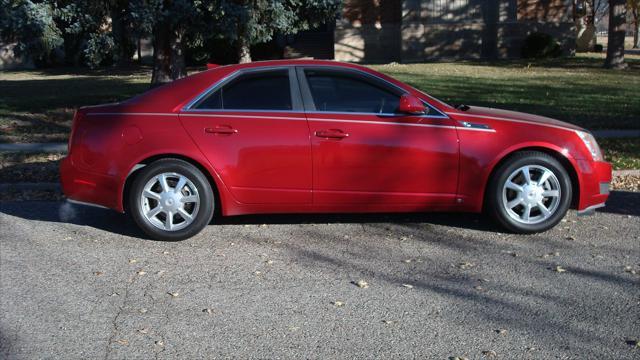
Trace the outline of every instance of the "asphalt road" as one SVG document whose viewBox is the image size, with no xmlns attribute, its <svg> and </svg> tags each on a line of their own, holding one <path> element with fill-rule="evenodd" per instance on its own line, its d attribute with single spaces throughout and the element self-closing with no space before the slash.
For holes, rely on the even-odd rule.
<svg viewBox="0 0 640 360">
<path fill-rule="evenodd" d="M 0 358 L 203 358 L 224 357 L 255 358 L 348 358 L 399 357 L 446 358 L 450 357 L 639 359 L 640 348 L 633 344 L 640 336 L 640 193 L 615 192 L 608 207 L 592 217 L 577 218 L 574 211 L 556 228 L 544 234 L 525 236 L 498 233 L 483 217 L 463 214 L 267 216 L 235 217 L 210 226 L 196 238 L 181 242 L 157 242 L 145 239 L 125 216 L 109 211 L 55 202 L 0 202 Z M 365 289 L 353 284 L 362 280 L 369 284 Z"/>
</svg>

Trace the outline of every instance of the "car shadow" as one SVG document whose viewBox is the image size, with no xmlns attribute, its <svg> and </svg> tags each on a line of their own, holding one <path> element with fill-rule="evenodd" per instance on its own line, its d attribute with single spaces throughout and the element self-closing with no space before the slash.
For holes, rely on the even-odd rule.
<svg viewBox="0 0 640 360">
<path fill-rule="evenodd" d="M 612 191 L 609 198 L 606 203 L 606 206 L 597 210 L 599 212 L 632 216 L 640 216 L 640 192 L 622 191 Z"/>
<path fill-rule="evenodd" d="M 362 223 L 425 224 L 442 225 L 451 227 L 490 232 L 499 232 L 503 230 L 482 214 L 453 213 L 377 213 L 375 214 L 269 214 L 222 217 L 215 218 L 210 224 L 215 225 L 274 224 L 354 224 Z M 140 230 L 129 216 L 111 210 L 81 205 L 72 204 L 68 202 L 26 201 L 22 202 L 0 202 L 0 212 L 28 220 L 66 223 L 91 227 L 102 230 L 136 238 L 149 239 L 149 237 Z M 640 192 L 613 191 L 606 206 L 597 212 L 634 216 L 640 216 Z"/>
<path fill-rule="evenodd" d="M 337 213 L 335 214 L 270 214 L 248 215 L 233 216 L 220 218 L 215 219 L 211 224 L 233 225 L 254 224 L 324 224 L 341 223 L 348 224 L 371 223 L 425 223 L 478 230 L 483 231 L 498 231 L 500 230 L 492 221 L 481 214 L 461 213 Z"/>
</svg>

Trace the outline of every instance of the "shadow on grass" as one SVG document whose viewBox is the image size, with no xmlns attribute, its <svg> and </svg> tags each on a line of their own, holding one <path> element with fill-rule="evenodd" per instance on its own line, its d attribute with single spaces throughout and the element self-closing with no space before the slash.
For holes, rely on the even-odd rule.
<svg viewBox="0 0 640 360">
<path fill-rule="evenodd" d="M 60 109 L 74 109 L 81 106 L 113 102 L 125 99 L 141 93 L 149 89 L 149 83 L 138 82 L 128 77 L 80 77 L 57 79 L 12 80 L 0 82 L 0 91 L 3 95 L 0 99 L 0 115 L 13 112 L 28 112 L 33 113 L 54 111 Z"/>
</svg>

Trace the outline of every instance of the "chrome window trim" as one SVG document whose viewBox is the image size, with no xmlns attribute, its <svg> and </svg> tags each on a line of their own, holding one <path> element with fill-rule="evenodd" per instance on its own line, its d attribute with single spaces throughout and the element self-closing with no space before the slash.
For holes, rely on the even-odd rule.
<svg viewBox="0 0 640 360">
<path fill-rule="evenodd" d="M 398 126 L 421 127 L 443 128 L 448 129 L 457 129 L 458 127 L 450 125 L 428 124 L 403 123 L 399 122 L 387 122 L 377 121 L 359 120 L 337 119 L 313 118 L 308 118 L 308 121 L 323 122 L 349 123 L 370 124 L 388 126 Z"/>
<path fill-rule="evenodd" d="M 343 115 L 375 115 L 383 117 L 412 117 L 431 118 L 448 119 L 449 117 L 445 115 L 439 116 L 441 115 L 418 115 L 398 113 L 387 113 L 365 112 L 341 112 L 323 111 L 319 111 L 306 111 L 307 114 L 330 114 Z M 424 105 L 430 106 L 428 103 Z M 439 112 L 436 108 L 435 110 Z"/>
<path fill-rule="evenodd" d="M 407 90 L 376 75 L 358 69 L 329 65 L 317 65 L 311 64 L 309 65 L 279 65 L 235 70 L 210 86 L 182 107 L 181 112 L 193 112 L 197 111 L 208 112 L 223 112 L 227 111 L 236 112 L 262 112 L 266 111 L 273 112 L 302 112 L 299 110 L 268 110 L 252 109 L 248 110 L 240 109 L 193 109 L 193 106 L 209 94 L 241 74 L 249 72 L 256 72 L 283 69 L 289 69 L 298 67 L 307 68 L 324 68 L 332 70 L 338 70 L 356 72 L 363 75 L 373 77 L 397 89 L 404 94 L 410 93 Z M 365 115 L 398 116 L 407 116 L 406 114 L 384 113 L 348 112 L 333 112 L 311 111 L 303 111 L 307 113 L 342 114 Z M 437 118 L 448 119 L 449 117 L 446 113 L 441 111 L 425 101 L 421 99 L 424 105 L 441 115 L 411 115 L 427 118 Z"/>
</svg>

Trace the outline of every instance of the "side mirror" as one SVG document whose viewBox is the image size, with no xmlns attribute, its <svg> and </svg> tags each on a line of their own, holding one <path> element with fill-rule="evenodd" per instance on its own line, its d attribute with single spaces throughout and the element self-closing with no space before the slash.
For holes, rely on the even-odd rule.
<svg viewBox="0 0 640 360">
<path fill-rule="evenodd" d="M 398 107 L 399 112 L 404 113 L 415 115 L 420 115 L 425 113 L 426 109 L 424 103 L 417 97 L 409 94 L 405 94 L 401 96 L 399 104 L 399 109 Z"/>
</svg>

